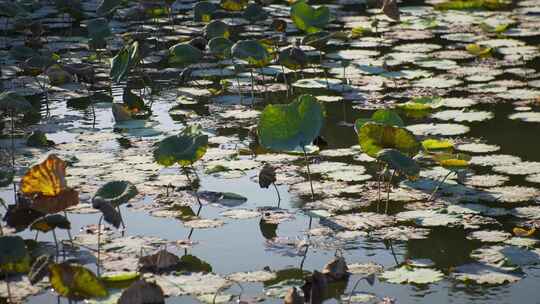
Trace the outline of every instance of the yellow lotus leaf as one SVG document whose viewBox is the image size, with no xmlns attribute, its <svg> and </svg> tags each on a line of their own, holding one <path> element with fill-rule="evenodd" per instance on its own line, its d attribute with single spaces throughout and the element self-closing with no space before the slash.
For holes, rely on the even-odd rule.
<svg viewBox="0 0 540 304">
<path fill-rule="evenodd" d="M 53 264 L 49 266 L 50 274 L 50 281 L 53 288 L 60 295 L 72 299 L 78 300 L 85 299 L 106 297 L 109 294 L 106 288 L 99 278 L 97 278 L 93 272 L 80 265 L 65 263 L 60 264 Z"/>
<path fill-rule="evenodd" d="M 536 231 L 535 227 L 533 227 L 530 229 L 526 229 L 518 227 L 514 227 L 513 230 L 514 235 L 518 236 L 519 237 L 528 237 L 532 236 L 535 232 Z"/>
<path fill-rule="evenodd" d="M 51 154 L 41 163 L 34 166 L 22 177 L 21 184 L 21 192 L 28 196 L 38 195 L 49 196 L 58 196 L 63 190 L 67 189 L 66 179 L 65 181 L 66 166 L 65 162 L 59 158 L 55 154 Z"/>
</svg>

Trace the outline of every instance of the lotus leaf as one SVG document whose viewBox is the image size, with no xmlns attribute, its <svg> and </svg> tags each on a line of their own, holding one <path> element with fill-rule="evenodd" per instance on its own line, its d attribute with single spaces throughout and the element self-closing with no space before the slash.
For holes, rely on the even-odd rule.
<svg viewBox="0 0 540 304">
<path fill-rule="evenodd" d="M 101 199 L 94 199 L 92 203 L 93 208 L 97 209 L 101 211 L 103 215 L 103 219 L 108 223 L 116 228 L 120 228 L 119 227 L 122 222 L 122 218 L 120 214 L 114 206 L 109 202 L 105 200 Z"/>
<path fill-rule="evenodd" d="M 442 167 L 451 170 L 457 170 L 467 168 L 471 159 L 470 155 L 459 153 L 437 153 L 432 156 Z"/>
<path fill-rule="evenodd" d="M 245 19 L 252 23 L 265 20 L 268 16 L 267 12 L 259 5 L 255 3 L 250 3 L 246 8 L 242 16 Z"/>
<path fill-rule="evenodd" d="M 176 163 L 180 164 L 182 166 L 188 166 L 203 157 L 206 152 L 208 143 L 208 135 L 202 135 L 198 129 L 193 127 L 187 127 L 182 133 L 168 137 L 162 140 L 154 151 L 154 157 L 155 161 L 164 166 L 170 166 Z"/>
<path fill-rule="evenodd" d="M 104 41 L 107 37 L 111 36 L 111 30 L 110 30 L 108 21 L 104 18 L 98 18 L 90 20 L 87 24 L 87 26 L 88 36 L 95 42 L 93 43 L 98 43 Z"/>
<path fill-rule="evenodd" d="M 395 149 L 384 149 L 377 153 L 377 159 L 385 163 L 392 169 L 402 173 L 411 178 L 417 177 L 420 171 L 420 166 L 414 160 Z"/>
<path fill-rule="evenodd" d="M 110 74 L 111 80 L 115 82 L 119 82 L 123 79 L 128 75 L 130 69 L 137 65 L 140 59 L 139 48 L 139 44 L 136 40 L 130 44 L 125 46 L 112 58 L 111 63 L 111 69 Z"/>
<path fill-rule="evenodd" d="M 100 279 L 104 285 L 108 288 L 126 288 L 136 281 L 140 279 L 141 275 L 137 272 L 120 272 L 118 273 L 112 273 L 101 275 Z"/>
<path fill-rule="evenodd" d="M 230 11 L 240 11 L 244 9 L 245 9 L 248 4 L 249 0 L 221 0 L 220 4 L 223 9 Z"/>
<path fill-rule="evenodd" d="M 203 55 L 200 50 L 189 43 L 180 43 L 172 46 L 169 50 L 169 64 L 181 65 L 184 66 L 196 63 L 201 59 Z"/>
<path fill-rule="evenodd" d="M 190 272 L 203 272 L 207 273 L 212 272 L 212 266 L 206 262 L 193 255 L 186 254 L 188 255 L 184 255 L 180 258 L 181 268 L 182 270 Z"/>
<path fill-rule="evenodd" d="M 409 130 L 400 127 L 372 122 L 368 122 L 359 129 L 358 135 L 360 146 L 365 153 L 372 157 L 376 157 L 378 152 L 383 149 L 388 148 L 396 149 L 410 157 L 415 156 L 418 152 L 420 146 L 416 138 Z"/>
<path fill-rule="evenodd" d="M 259 67 L 265 66 L 270 62 L 271 58 L 269 53 L 265 47 L 259 41 L 255 40 L 242 40 L 235 43 L 232 47 L 231 52 L 234 57 L 241 60 L 247 61 L 251 65 Z"/>
<path fill-rule="evenodd" d="M 25 273 L 29 271 L 30 267 L 30 257 L 26 246 L 24 241 L 21 237 L 17 236 L 0 236 L 0 273 Z"/>
<path fill-rule="evenodd" d="M 49 267 L 51 285 L 58 294 L 65 297 L 76 300 L 105 297 L 108 295 L 108 291 L 100 280 L 93 272 L 82 266 L 74 264 L 64 263 L 60 264 L 51 264 Z"/>
<path fill-rule="evenodd" d="M 41 255 L 34 261 L 28 274 L 29 280 L 32 285 L 34 285 L 40 281 L 46 276 L 49 274 L 49 268 L 48 270 L 49 265 L 53 262 L 53 260 L 52 256 L 48 255 Z"/>
<path fill-rule="evenodd" d="M 0 187 L 5 187 L 9 185 L 13 182 L 14 174 L 14 172 L 10 170 L 11 171 L 6 171 L 2 170 L 1 172 L 0 170 Z"/>
<path fill-rule="evenodd" d="M 400 116 L 395 112 L 391 110 L 384 109 L 380 109 L 375 112 L 369 119 L 365 119 L 361 118 L 356 120 L 354 126 L 357 133 L 360 128 L 367 122 L 373 122 L 388 125 L 393 125 L 399 127 L 403 127 L 404 123 Z"/>
<path fill-rule="evenodd" d="M 299 0 L 292 5 L 290 12 L 290 16 L 297 28 L 307 33 L 312 33 L 321 31 L 330 21 L 330 12 L 329 8 L 325 6 L 321 6 L 317 8 L 312 7 L 303 0 Z"/>
<path fill-rule="evenodd" d="M 484 58 L 484 57 L 488 57 L 492 54 L 491 53 L 492 48 L 488 47 L 483 47 L 477 44 L 473 44 L 475 43 L 466 45 L 466 51 L 473 55 Z"/>
<path fill-rule="evenodd" d="M 314 33 L 310 33 L 306 35 L 302 38 L 301 43 L 305 45 L 311 46 L 319 50 L 323 49 L 327 44 L 328 41 L 332 36 L 333 35 L 326 31 L 319 31 Z"/>
<path fill-rule="evenodd" d="M 32 110 L 32 105 L 23 97 L 12 91 L 8 91 L 0 94 L 0 110 L 8 112 L 12 112 L 23 113 Z"/>
<path fill-rule="evenodd" d="M 288 68 L 292 70 L 296 70 L 304 68 L 308 63 L 307 56 L 304 51 L 297 47 L 290 47 L 283 50 L 279 53 L 278 59 L 279 63 Z"/>
<path fill-rule="evenodd" d="M 71 224 L 69 220 L 63 215 L 59 214 L 55 214 L 51 215 L 47 215 L 41 218 L 36 220 L 31 224 L 30 229 L 35 230 L 46 233 L 52 230 L 57 228 L 67 230 L 71 229 Z"/>
<path fill-rule="evenodd" d="M 450 0 L 448 1 L 442 2 L 435 5 L 435 8 L 439 10 L 465 10 L 484 9 L 497 10 L 508 6 L 512 2 L 504 0 Z"/>
<path fill-rule="evenodd" d="M 412 268 L 409 266 L 405 265 L 393 270 L 386 271 L 381 274 L 381 278 L 391 283 L 395 283 L 400 284 L 405 283 L 422 284 L 426 284 L 435 282 L 439 281 L 443 279 L 443 273 L 437 270 L 428 269 L 424 268 Z"/>
<path fill-rule="evenodd" d="M 447 150 L 451 150 L 454 148 L 454 144 L 452 141 L 448 140 L 431 139 L 427 139 L 423 141 L 422 142 L 422 146 L 426 151 L 430 152 L 434 151 Z"/>
<path fill-rule="evenodd" d="M 230 34 L 228 25 L 222 21 L 218 20 L 213 20 L 205 26 L 204 30 L 206 38 L 209 40 L 218 37 L 229 38 Z"/>
<path fill-rule="evenodd" d="M 138 194 L 138 190 L 134 184 L 128 181 L 113 181 L 105 184 L 98 189 L 92 201 L 104 201 L 109 203 L 113 206 L 118 206 L 122 205 L 126 203 Z"/>
<path fill-rule="evenodd" d="M 260 144 L 269 149 L 281 151 L 289 151 L 304 147 L 312 143 L 314 139 L 318 136 L 324 122 L 324 113 L 323 106 L 311 95 L 306 94 L 298 97 L 294 102 L 284 105 L 270 105 L 266 106 L 260 118 L 257 130 Z"/>
<path fill-rule="evenodd" d="M 207 1 L 201 1 L 196 4 L 193 9 L 194 19 L 195 22 L 208 22 L 212 19 L 214 12 L 218 9 L 217 5 L 211 2 Z"/>
<path fill-rule="evenodd" d="M 229 39 L 221 37 L 217 37 L 212 39 L 211 39 L 208 44 L 208 48 L 210 52 L 211 53 L 215 56 L 221 59 L 227 58 L 231 56 L 231 47 L 232 49 L 233 44 Z"/>
<path fill-rule="evenodd" d="M 54 141 L 48 140 L 45 133 L 41 131 L 37 130 L 36 130 L 28 137 L 27 142 L 27 146 L 32 147 L 49 147 L 54 145 Z"/>
<path fill-rule="evenodd" d="M 38 55 L 36 51 L 31 48 L 21 45 L 16 45 L 11 48 L 9 52 L 11 56 L 17 60 L 21 60 L 22 61 Z"/>
</svg>

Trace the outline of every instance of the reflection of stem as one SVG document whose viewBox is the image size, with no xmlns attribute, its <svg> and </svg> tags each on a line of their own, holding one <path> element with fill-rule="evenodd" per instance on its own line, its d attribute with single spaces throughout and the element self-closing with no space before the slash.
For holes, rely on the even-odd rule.
<svg viewBox="0 0 540 304">
<path fill-rule="evenodd" d="M 7 293 L 8 297 L 8 301 L 11 303 L 13 303 L 12 299 L 10 286 L 9 282 L 9 278 L 7 273 L 5 273 L 4 276 L 4 278 L 6 282 Z"/>
<path fill-rule="evenodd" d="M 97 269 L 97 275 L 99 278 L 100 274 L 100 266 L 101 250 L 100 251 L 101 244 L 101 226 L 103 218 L 103 215 L 100 216 L 98 223 L 98 227 L 97 246 L 97 261 L 96 265 Z"/>
<path fill-rule="evenodd" d="M 391 250 L 391 252 L 396 264 L 396 266 L 400 264 L 399 263 L 396 256 L 392 243 L 392 241 L 391 240 L 387 240 L 389 241 L 389 246 Z"/>
<path fill-rule="evenodd" d="M 307 256 L 309 249 L 309 245 L 310 244 L 306 245 L 306 249 L 304 253 L 303 257 L 300 264 L 300 270 L 303 270 L 304 264 L 307 257 Z M 309 240 L 309 233 L 308 235 L 308 242 Z"/>
<path fill-rule="evenodd" d="M 438 184 L 430 196 L 428 200 L 429 201 L 431 201 L 434 197 L 436 193 L 439 189 L 440 187 L 445 181 L 449 176 L 451 174 L 455 172 L 451 171 L 438 183 Z"/>
<path fill-rule="evenodd" d="M 272 183 L 276 191 L 278 199 L 278 206 L 276 207 L 280 208 L 280 205 L 281 199 L 279 191 L 274 181 L 273 183 Z"/>
<path fill-rule="evenodd" d="M 390 199 L 390 193 L 392 180 L 396 173 L 396 170 L 394 170 L 388 182 L 387 191 L 387 197 L 385 209 L 385 214 L 387 214 L 388 210 L 389 203 Z"/>
<path fill-rule="evenodd" d="M 310 170 L 308 157 L 307 153 L 305 149 L 305 146 L 302 146 L 302 148 L 304 155 L 305 160 L 307 169 L 308 177 L 310 183 L 311 195 L 312 201 L 313 201 L 315 197 L 312 181 Z"/>
</svg>

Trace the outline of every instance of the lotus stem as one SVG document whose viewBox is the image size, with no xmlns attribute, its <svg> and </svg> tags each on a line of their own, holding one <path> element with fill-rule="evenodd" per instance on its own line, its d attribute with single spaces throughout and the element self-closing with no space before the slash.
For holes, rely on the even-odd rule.
<svg viewBox="0 0 540 304">
<path fill-rule="evenodd" d="M 0 236 L 3 236 L 4 234 L 3 227 L 1 221 L 0 222 Z"/>
<path fill-rule="evenodd" d="M 309 161 L 307 153 L 305 149 L 305 146 L 302 146 L 302 148 L 306 164 L 307 169 L 308 177 L 310 183 L 311 195 L 312 201 L 314 200 L 315 196 L 310 170 L 309 163 Z"/>
<path fill-rule="evenodd" d="M 455 172 L 454 171 L 450 171 L 438 184 L 428 199 L 428 201 L 430 201 L 434 198 L 436 193 L 439 189 L 440 187 L 451 174 Z"/>
<path fill-rule="evenodd" d="M 306 249 L 303 256 L 299 267 L 301 271 L 302 269 L 303 271 L 304 264 L 307 257 L 307 256 L 309 249 L 309 245 L 310 244 L 306 245 Z M 309 239 L 309 235 L 308 233 L 308 237 Z"/>
<path fill-rule="evenodd" d="M 71 232 L 71 228 L 67 230 L 67 232 L 70 242 L 71 247 L 74 247 L 73 240 Z M 68 217 L 68 215 L 66 211 L 64 209 L 64 215 L 67 219 Z"/>
<path fill-rule="evenodd" d="M 36 241 L 37 243 L 39 232 L 40 231 L 36 231 L 35 238 L 34 236 L 34 241 Z"/>
<path fill-rule="evenodd" d="M 4 276 L 4 278 L 6 282 L 6 286 L 8 298 L 9 303 L 13 303 L 12 299 L 11 290 L 9 282 L 9 278 L 7 273 L 5 273 Z"/>
<path fill-rule="evenodd" d="M 253 68 L 250 69 L 251 79 L 251 107 L 255 106 L 254 105 L 254 99 L 255 101 L 254 92 L 254 83 Z"/>
<path fill-rule="evenodd" d="M 11 140 L 11 149 L 12 171 L 14 175 L 16 173 L 15 162 L 15 152 L 14 133 L 15 127 L 14 116 L 14 112 L 12 109 L 11 114 L 11 132 L 10 136 Z M 17 194 L 17 187 L 15 181 L 13 181 L 14 202 L 16 205 L 18 201 Z"/>
<path fill-rule="evenodd" d="M 59 247 L 56 234 L 55 229 L 52 230 L 53 238 L 55 243 L 56 255 L 55 259 L 58 260 L 59 252 Z"/>
<path fill-rule="evenodd" d="M 97 246 L 97 260 L 96 264 L 97 272 L 97 276 L 100 277 L 100 267 L 101 261 L 100 263 L 101 253 L 100 255 L 101 249 L 101 226 L 103 218 L 103 215 L 101 215 L 98 221 L 98 227 Z"/>
<path fill-rule="evenodd" d="M 117 206 L 117 210 L 120 216 L 122 228 L 124 231 L 126 228 L 123 218 L 121 211 L 120 206 Z M 122 235 L 124 232 L 123 230 Z"/>
<path fill-rule="evenodd" d="M 190 185 L 192 192 L 194 192 L 197 201 L 200 207 L 202 204 L 199 197 L 198 193 L 195 188 L 194 190 L 193 183 L 186 168 L 184 166 L 184 170 L 187 180 L 188 178 L 188 182 Z M 190 167 L 195 174 L 197 175 L 197 174 L 194 167 L 193 166 L 193 162 L 192 164 L 191 162 Z"/>
<path fill-rule="evenodd" d="M 395 177 L 396 171 L 397 170 L 394 170 L 388 182 L 387 189 L 387 196 L 385 210 L 385 214 L 389 213 L 388 212 L 388 208 L 390 199 L 390 195 L 391 185 L 394 175 Z"/>
<path fill-rule="evenodd" d="M 279 191 L 274 181 L 272 184 L 274 187 L 276 191 L 278 199 L 278 206 L 276 207 L 280 208 L 281 199 Z"/>
</svg>

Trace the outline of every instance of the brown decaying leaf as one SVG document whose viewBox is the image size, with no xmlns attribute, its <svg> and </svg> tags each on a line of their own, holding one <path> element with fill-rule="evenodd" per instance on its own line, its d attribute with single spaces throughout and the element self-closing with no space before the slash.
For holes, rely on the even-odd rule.
<svg viewBox="0 0 540 304">
<path fill-rule="evenodd" d="M 326 275 L 332 279 L 338 281 L 347 278 L 349 275 L 347 264 L 344 258 L 342 257 L 335 257 L 334 259 L 325 265 L 322 271 L 322 273 Z"/>
<path fill-rule="evenodd" d="M 157 304 L 164 303 L 164 297 L 163 292 L 160 286 L 152 282 L 147 282 L 143 280 L 140 280 L 135 282 L 128 288 L 123 292 L 117 303 L 120 304 L 149 304 L 147 303 Z"/>
<path fill-rule="evenodd" d="M 396 21 L 400 21 L 400 14 L 399 9 L 397 4 L 397 0 L 384 0 L 383 2 L 382 9 L 383 13 L 388 17 Z"/>
<path fill-rule="evenodd" d="M 273 183 L 276 181 L 276 175 L 275 170 L 271 165 L 267 164 L 265 164 L 261 170 L 259 176 L 259 184 L 261 188 L 267 188 Z"/>
<path fill-rule="evenodd" d="M 328 283 L 327 276 L 318 271 L 314 271 L 312 275 L 306 279 L 305 284 L 301 287 L 304 293 L 305 301 L 311 304 L 322 304 L 325 296 Z"/>
<path fill-rule="evenodd" d="M 159 271 L 172 268 L 176 266 L 180 263 L 180 258 L 174 254 L 167 251 L 167 250 L 163 249 L 154 254 L 142 257 L 139 259 L 139 263 L 142 269 L 146 270 L 155 271 Z"/>
<path fill-rule="evenodd" d="M 303 304 L 304 302 L 304 297 L 298 294 L 296 287 L 293 287 L 289 289 L 284 299 L 284 304 Z"/>
</svg>

